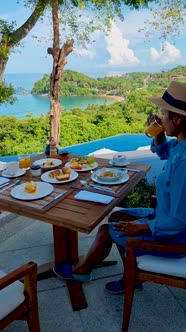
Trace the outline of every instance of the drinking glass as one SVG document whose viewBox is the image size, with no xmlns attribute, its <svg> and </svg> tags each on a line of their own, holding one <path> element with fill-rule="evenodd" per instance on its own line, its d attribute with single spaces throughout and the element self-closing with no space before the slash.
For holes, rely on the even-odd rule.
<svg viewBox="0 0 186 332">
<path fill-rule="evenodd" d="M 30 169 L 31 162 L 30 155 L 22 155 L 20 156 L 19 157 L 19 167 L 26 170 Z"/>
<path fill-rule="evenodd" d="M 147 127 L 145 133 L 148 137 L 154 137 L 158 135 L 159 134 L 164 131 L 164 129 L 162 125 L 161 118 L 159 118 L 159 117 L 155 115 L 152 119 L 150 123 Z"/>
</svg>

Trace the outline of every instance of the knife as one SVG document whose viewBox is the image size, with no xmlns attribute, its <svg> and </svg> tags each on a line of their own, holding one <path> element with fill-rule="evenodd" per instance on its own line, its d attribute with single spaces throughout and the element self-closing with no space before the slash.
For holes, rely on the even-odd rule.
<svg viewBox="0 0 186 332">
<path fill-rule="evenodd" d="M 10 182 L 7 182 L 5 183 L 1 185 L 0 184 L 0 189 L 10 184 Z"/>
<path fill-rule="evenodd" d="M 68 191 L 65 191 L 61 193 L 56 195 L 54 198 L 45 205 L 42 207 L 45 208 L 47 207 L 56 200 L 58 199 L 66 193 Z"/>
<path fill-rule="evenodd" d="M 126 167 L 122 168 L 118 168 L 117 166 L 117 169 L 125 172 L 126 171 L 137 172 L 141 172 L 141 170 L 140 169 L 130 168 L 124 168 Z"/>
<path fill-rule="evenodd" d="M 80 183 L 86 187 L 88 187 L 86 188 L 90 187 L 100 190 L 106 191 L 113 192 L 113 190 L 111 188 L 103 186 L 95 185 L 83 180 L 80 180 Z"/>
<path fill-rule="evenodd" d="M 133 172 L 141 172 L 141 170 L 139 169 L 129 168 L 125 168 L 125 170 Z"/>
<path fill-rule="evenodd" d="M 16 180 L 16 181 L 7 186 L 1 190 L 0 189 L 0 193 L 1 193 L 14 186 L 20 183 L 21 182 L 23 181 L 19 180 Z"/>
</svg>

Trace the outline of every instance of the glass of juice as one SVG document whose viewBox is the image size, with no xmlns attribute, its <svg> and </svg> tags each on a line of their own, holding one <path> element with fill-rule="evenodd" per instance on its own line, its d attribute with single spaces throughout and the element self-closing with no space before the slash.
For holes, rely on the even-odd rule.
<svg viewBox="0 0 186 332">
<path fill-rule="evenodd" d="M 30 155 L 22 155 L 20 156 L 19 157 L 19 167 L 26 170 L 30 169 L 31 162 Z"/>
<path fill-rule="evenodd" d="M 161 118 L 159 118 L 159 117 L 155 115 L 152 119 L 152 120 L 148 126 L 147 127 L 145 133 L 148 137 L 154 137 L 158 135 L 159 134 L 164 131 L 164 129 L 162 125 Z"/>
</svg>

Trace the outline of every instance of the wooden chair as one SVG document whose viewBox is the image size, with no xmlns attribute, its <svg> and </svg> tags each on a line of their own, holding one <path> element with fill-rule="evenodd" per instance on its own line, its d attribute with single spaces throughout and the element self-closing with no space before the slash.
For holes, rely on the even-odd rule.
<svg viewBox="0 0 186 332">
<path fill-rule="evenodd" d="M 158 252 L 186 254 L 186 244 L 180 244 L 176 245 L 168 244 L 163 244 L 159 242 L 152 242 L 141 240 L 134 239 L 130 238 L 127 242 L 126 256 L 125 267 L 125 293 L 124 304 L 123 317 L 122 332 L 127 332 L 129 324 L 134 293 L 135 285 L 136 283 L 151 282 L 182 288 L 186 289 L 186 257 L 176 258 L 170 258 L 157 256 L 147 255 L 136 257 L 136 249 L 152 250 Z"/>
<path fill-rule="evenodd" d="M 2 271 L 0 271 L 0 291 L 0 331 L 8 325 L 15 320 L 26 320 L 30 332 L 39 332 L 40 330 L 39 318 L 37 296 L 37 264 L 30 262 L 26 264 L 15 270 L 10 273 L 6 274 Z M 17 280 L 24 279 L 24 283 Z"/>
</svg>

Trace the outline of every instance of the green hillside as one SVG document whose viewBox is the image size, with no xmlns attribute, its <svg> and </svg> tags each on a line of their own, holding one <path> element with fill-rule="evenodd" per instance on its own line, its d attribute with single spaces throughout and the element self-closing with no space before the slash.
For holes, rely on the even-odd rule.
<svg viewBox="0 0 186 332">
<path fill-rule="evenodd" d="M 78 96 L 99 95 L 107 95 L 120 96 L 124 98 L 130 93 L 135 90 L 146 89 L 150 93 L 158 93 L 167 86 L 170 81 L 171 80 L 175 79 L 179 81 L 186 81 L 186 66 L 179 66 L 168 71 L 163 71 L 159 73 L 154 74 L 142 72 L 134 72 L 121 75 L 123 76 L 118 76 L 106 77 L 95 79 L 78 72 L 69 70 L 65 70 L 62 79 L 61 88 L 60 92 L 62 96 L 72 96 L 76 95 Z M 50 79 L 49 75 L 44 75 L 43 78 L 35 83 L 32 92 L 34 94 L 49 94 L 50 86 Z"/>
</svg>

